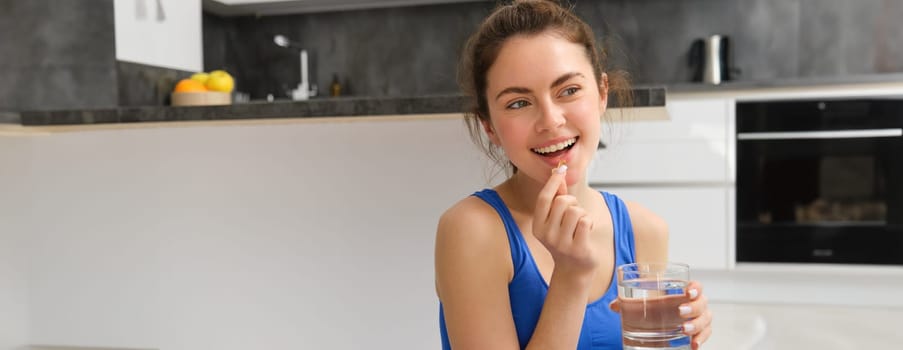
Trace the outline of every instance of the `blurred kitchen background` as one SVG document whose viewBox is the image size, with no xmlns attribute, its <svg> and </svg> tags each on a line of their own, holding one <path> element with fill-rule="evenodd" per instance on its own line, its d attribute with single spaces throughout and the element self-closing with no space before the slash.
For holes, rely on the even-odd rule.
<svg viewBox="0 0 903 350">
<path fill-rule="evenodd" d="M 288 98 L 299 81 L 298 51 L 274 45 L 273 36 L 281 33 L 310 52 L 310 84 L 317 87 L 318 97 L 327 97 L 334 82 L 340 83 L 342 96 L 412 96 L 456 93 L 455 64 L 464 39 L 493 7 L 494 1 L 430 0 L 381 1 L 346 0 L 248 1 L 95 0 L 74 2 L 54 0 L 4 1 L 0 2 L 0 76 L 0 110 L 9 111 L 164 104 L 175 81 L 199 70 L 225 69 L 236 77 L 236 90 L 254 100 Z M 576 12 L 588 21 L 609 46 L 612 65 L 629 70 L 635 84 L 681 85 L 691 83 L 695 69 L 688 62 L 693 41 L 716 33 L 729 37 L 736 82 L 751 82 L 799 78 L 835 78 L 903 72 L 903 28 L 895 20 L 903 16 L 903 2 L 890 0 L 603 0 L 595 1 L 574 1 Z"/>
<path fill-rule="evenodd" d="M 469 140 L 454 99 L 456 61 L 465 38 L 495 5 L 489 0 L 0 0 L 0 350 L 417 349 L 439 349 L 438 302 L 434 289 L 433 248 L 437 217 L 455 201 L 498 180 L 494 169 Z M 666 219 L 671 230 L 669 257 L 692 265 L 692 278 L 703 282 L 716 314 L 713 339 L 702 349 L 760 350 L 897 348 L 903 341 L 898 324 L 903 315 L 903 162 L 899 155 L 903 145 L 903 0 L 572 0 L 576 10 L 609 47 L 612 66 L 628 70 L 636 87 L 666 87 L 666 104 L 613 111 L 663 110 L 664 118 L 603 123 L 603 142 L 588 173 L 590 185 L 646 205 Z M 196 72 L 224 69 L 236 77 L 232 106 L 170 107 L 170 94 L 176 82 Z M 701 38 L 723 37 L 721 84 L 704 83 Z M 306 50 L 314 103 L 291 100 L 301 76 L 299 48 Z M 34 124 L 24 126 L 19 115 L 31 111 Z M 275 45 L 275 36 L 284 35 L 290 47 Z"/>
</svg>

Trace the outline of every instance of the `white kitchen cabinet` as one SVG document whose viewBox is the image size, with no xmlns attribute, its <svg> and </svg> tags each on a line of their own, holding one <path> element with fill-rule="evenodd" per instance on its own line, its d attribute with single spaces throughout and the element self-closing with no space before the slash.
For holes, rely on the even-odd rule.
<svg viewBox="0 0 903 350">
<path fill-rule="evenodd" d="M 114 0 L 114 12 L 116 55 L 117 60 L 195 72 L 203 70 L 203 56 L 201 0 L 148 0 L 144 1 L 126 0 Z"/>
<path fill-rule="evenodd" d="M 733 100 L 725 98 L 669 100 L 666 107 L 671 118 L 663 121 L 642 121 L 603 123 L 602 138 L 607 147 L 597 152 L 588 172 L 588 180 L 592 186 L 617 194 L 623 198 L 641 203 L 664 218 L 670 227 L 670 260 L 689 263 L 694 269 L 723 270 L 732 267 L 732 203 L 729 203 L 733 180 L 732 168 L 734 153 Z"/>
<path fill-rule="evenodd" d="M 726 154 L 718 152 L 723 151 L 723 141 L 688 141 L 684 142 L 634 142 L 614 150 L 598 152 L 589 171 L 589 181 L 593 184 L 607 184 L 678 183 L 723 182 L 727 181 L 726 167 Z"/>
<path fill-rule="evenodd" d="M 669 260 L 688 263 L 692 269 L 723 270 L 729 267 L 729 254 L 728 205 L 727 205 L 729 189 L 725 186 L 719 187 L 644 187 L 630 186 L 632 187 L 600 188 L 617 195 L 623 199 L 640 203 L 663 218 L 669 224 Z"/>
<path fill-rule="evenodd" d="M 669 101 L 666 107 L 670 116 L 670 120 L 658 121 L 607 122 L 602 126 L 602 140 L 607 146 L 597 152 L 588 174 L 589 183 L 599 185 L 611 184 L 674 183 L 729 183 L 731 176 L 728 165 L 733 156 L 732 147 L 733 137 L 730 132 L 733 121 L 733 101 L 729 99 L 705 99 Z"/>
</svg>

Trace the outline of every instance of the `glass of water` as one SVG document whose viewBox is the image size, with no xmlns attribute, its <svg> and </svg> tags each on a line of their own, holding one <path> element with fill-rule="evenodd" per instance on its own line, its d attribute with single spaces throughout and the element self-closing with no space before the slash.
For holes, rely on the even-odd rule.
<svg viewBox="0 0 903 350">
<path fill-rule="evenodd" d="M 651 349 L 690 349 L 690 338 L 682 332 L 682 325 L 685 320 L 679 313 L 679 306 L 689 301 L 686 291 L 689 280 L 689 265 L 681 263 L 670 262 L 668 263 L 637 263 L 621 265 L 617 267 L 618 294 L 622 324 L 622 333 L 624 349 L 628 350 Z"/>
</svg>

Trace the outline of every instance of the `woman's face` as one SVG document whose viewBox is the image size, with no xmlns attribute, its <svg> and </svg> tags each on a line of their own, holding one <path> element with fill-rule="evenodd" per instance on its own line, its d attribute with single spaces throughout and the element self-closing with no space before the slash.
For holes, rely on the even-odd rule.
<svg viewBox="0 0 903 350">
<path fill-rule="evenodd" d="M 545 182 L 561 160 L 568 164 L 567 183 L 571 185 L 583 181 L 588 164 L 596 151 L 599 140 L 601 116 L 604 112 L 607 101 L 607 93 L 598 87 L 598 81 L 604 81 L 603 77 L 594 77 L 593 69 L 583 47 L 547 31 L 537 35 L 513 37 L 504 43 L 495 61 L 487 73 L 487 87 L 486 91 L 490 120 L 484 127 L 491 141 L 502 148 L 511 162 L 517 167 L 519 172 L 539 182 Z"/>
</svg>

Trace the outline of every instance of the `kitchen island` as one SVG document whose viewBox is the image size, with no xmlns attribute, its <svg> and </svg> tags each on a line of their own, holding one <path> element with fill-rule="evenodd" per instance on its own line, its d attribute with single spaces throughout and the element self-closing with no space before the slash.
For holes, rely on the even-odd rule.
<svg viewBox="0 0 903 350">
<path fill-rule="evenodd" d="M 247 348 L 346 349 L 365 347 L 377 349 L 430 349 L 440 344 L 436 326 L 438 301 L 434 288 L 432 263 L 436 222 L 443 211 L 458 200 L 495 182 L 490 176 L 494 171 L 470 139 L 459 112 L 378 116 L 185 121 L 38 126 L 0 125 L 0 267 L 0 283 L 8 293 L 0 296 L 0 305 L 27 326 L 27 344 L 124 349 L 236 349 Z"/>
</svg>

